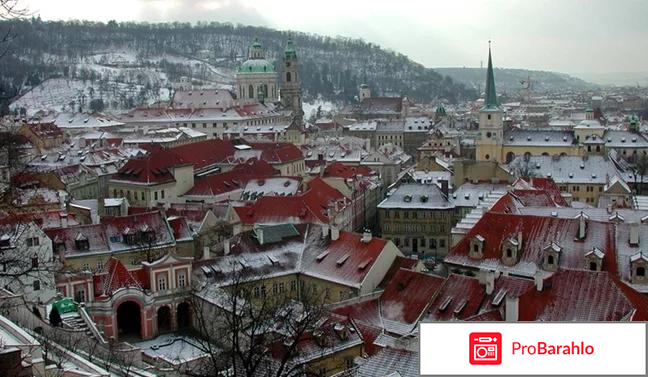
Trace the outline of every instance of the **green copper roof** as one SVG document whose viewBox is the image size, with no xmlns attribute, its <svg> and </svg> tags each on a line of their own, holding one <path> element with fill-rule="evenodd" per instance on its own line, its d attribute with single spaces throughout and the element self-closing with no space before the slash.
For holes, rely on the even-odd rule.
<svg viewBox="0 0 648 377">
<path fill-rule="evenodd" d="M 262 48 L 262 46 L 259 40 L 258 41 L 258 37 L 255 37 L 254 41 L 253 42 L 251 47 L 254 48 Z"/>
<path fill-rule="evenodd" d="M 75 302 L 70 298 L 64 298 L 54 303 L 53 306 L 57 308 L 59 314 L 63 314 L 71 312 L 76 312 L 77 310 L 77 306 Z"/>
<path fill-rule="evenodd" d="M 499 104 L 496 93 L 492 62 L 490 44 L 489 45 L 489 51 L 488 62 L 486 83 L 485 98 L 484 109 L 499 109 Z"/>
<path fill-rule="evenodd" d="M 436 110 L 436 114 L 440 116 L 444 116 L 446 115 L 446 111 L 443 105 L 439 105 Z"/>
<path fill-rule="evenodd" d="M 297 59 L 297 55 L 296 52 L 292 38 L 289 38 L 284 52 L 285 59 Z"/>
<path fill-rule="evenodd" d="M 274 64 L 264 59 L 249 59 L 242 64 L 238 69 L 238 73 L 255 73 L 276 72 Z"/>
</svg>

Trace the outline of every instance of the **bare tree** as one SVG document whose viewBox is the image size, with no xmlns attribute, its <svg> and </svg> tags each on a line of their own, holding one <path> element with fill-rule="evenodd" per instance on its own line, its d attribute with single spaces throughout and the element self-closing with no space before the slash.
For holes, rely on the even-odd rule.
<svg viewBox="0 0 648 377">
<path fill-rule="evenodd" d="M 234 377 L 240 376 L 251 377 L 275 377 L 306 376 L 312 374 L 304 368 L 303 363 L 294 362 L 300 351 L 300 346 L 310 338 L 307 334 L 317 331 L 317 326 L 327 315 L 322 296 L 303 292 L 299 301 L 287 293 L 279 294 L 267 292 L 262 282 L 248 282 L 240 276 L 236 276 L 231 285 L 223 288 L 207 287 L 205 291 L 197 292 L 192 301 L 195 328 L 201 338 L 199 347 L 208 357 L 204 366 L 185 373 L 192 376 L 223 375 Z"/>
</svg>

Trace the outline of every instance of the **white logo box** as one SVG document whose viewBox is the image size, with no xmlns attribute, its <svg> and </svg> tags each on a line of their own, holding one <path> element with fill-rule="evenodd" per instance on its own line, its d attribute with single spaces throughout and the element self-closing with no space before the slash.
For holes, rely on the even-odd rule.
<svg viewBox="0 0 648 377">
<path fill-rule="evenodd" d="M 425 322 L 419 326 L 420 342 L 419 367 L 422 376 L 446 375 L 625 375 L 646 375 L 646 322 L 598 322 L 594 323 L 562 322 Z M 500 365 L 471 365 L 469 361 L 469 334 L 474 332 L 500 332 L 502 336 L 502 361 Z M 543 342 L 549 345 L 591 345 L 594 349 L 593 354 L 571 355 L 559 354 L 555 355 L 521 354 L 520 349 L 513 354 L 513 342 L 537 346 L 538 342 Z"/>
</svg>

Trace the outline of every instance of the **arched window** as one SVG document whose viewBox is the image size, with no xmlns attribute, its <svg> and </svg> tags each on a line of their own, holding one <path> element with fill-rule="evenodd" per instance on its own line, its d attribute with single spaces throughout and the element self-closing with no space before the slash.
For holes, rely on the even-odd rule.
<svg viewBox="0 0 648 377">
<path fill-rule="evenodd" d="M 513 254 L 512 250 L 509 248 L 507 248 L 506 251 L 506 257 L 508 258 L 512 258 Z"/>
<path fill-rule="evenodd" d="M 286 80 L 287 82 L 291 82 L 292 77 L 291 76 L 291 72 L 287 72 L 286 75 Z"/>
<path fill-rule="evenodd" d="M 549 265 L 553 265 L 554 263 L 554 259 L 553 255 L 549 255 L 547 259 L 547 264 Z"/>
<path fill-rule="evenodd" d="M 250 99 L 254 98 L 254 89 L 253 85 L 249 85 L 248 92 L 249 97 Z"/>
</svg>

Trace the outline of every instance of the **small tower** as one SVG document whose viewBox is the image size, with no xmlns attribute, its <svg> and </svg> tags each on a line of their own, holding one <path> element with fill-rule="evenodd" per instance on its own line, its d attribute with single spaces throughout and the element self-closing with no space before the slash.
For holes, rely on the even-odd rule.
<svg viewBox="0 0 648 377">
<path fill-rule="evenodd" d="M 359 88 L 359 96 L 358 98 L 361 103 L 364 99 L 372 97 L 371 96 L 371 91 L 368 85 L 366 84 L 361 84 Z"/>
<path fill-rule="evenodd" d="M 284 52 L 283 65 L 282 88 L 280 92 L 281 96 L 281 101 L 284 107 L 292 110 L 292 118 L 301 124 L 303 121 L 303 117 L 304 113 L 302 109 L 301 90 L 301 82 L 298 69 L 298 60 L 295 48 L 291 37 L 289 38 Z"/>
<path fill-rule="evenodd" d="M 484 106 L 480 109 L 479 116 L 479 126 L 480 136 L 477 142 L 477 151 L 476 155 L 477 161 L 491 161 L 502 162 L 503 124 L 503 111 L 497 99 L 491 54 L 490 41 L 489 42 L 489 51 L 487 72 L 485 96 Z"/>
</svg>

